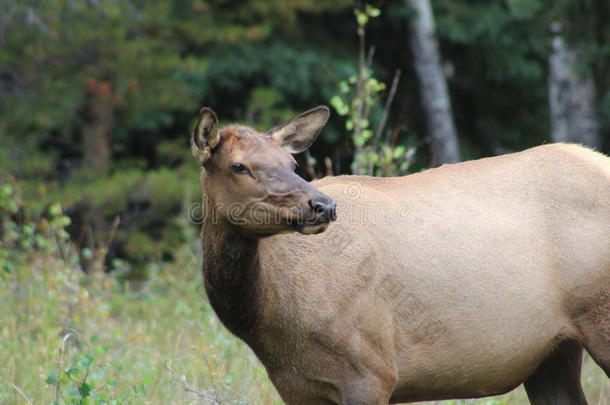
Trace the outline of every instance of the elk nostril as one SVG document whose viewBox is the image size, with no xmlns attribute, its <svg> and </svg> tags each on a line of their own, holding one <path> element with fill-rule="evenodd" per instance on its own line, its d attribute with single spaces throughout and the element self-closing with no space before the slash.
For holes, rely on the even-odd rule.
<svg viewBox="0 0 610 405">
<path fill-rule="evenodd" d="M 337 217 L 336 212 L 337 203 L 333 201 L 330 205 L 330 218 L 332 221 L 336 220 Z"/>
<path fill-rule="evenodd" d="M 311 200 L 309 202 L 310 208 L 317 214 L 323 214 L 326 210 L 326 204 L 322 203 L 324 202 Z"/>
</svg>

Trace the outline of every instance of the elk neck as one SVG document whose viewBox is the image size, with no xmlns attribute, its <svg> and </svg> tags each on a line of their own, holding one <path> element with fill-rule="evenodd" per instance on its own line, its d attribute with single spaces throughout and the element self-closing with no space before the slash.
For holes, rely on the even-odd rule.
<svg viewBox="0 0 610 405">
<path fill-rule="evenodd" d="M 204 283 L 209 300 L 215 312 L 226 327 L 237 336 L 245 340 L 250 340 L 254 335 L 257 322 L 259 305 L 258 298 L 260 287 L 260 268 L 258 252 L 259 238 L 243 235 L 235 225 L 231 223 L 225 218 L 214 217 L 214 203 L 204 198 L 204 218 L 202 229 L 203 267 Z"/>
</svg>

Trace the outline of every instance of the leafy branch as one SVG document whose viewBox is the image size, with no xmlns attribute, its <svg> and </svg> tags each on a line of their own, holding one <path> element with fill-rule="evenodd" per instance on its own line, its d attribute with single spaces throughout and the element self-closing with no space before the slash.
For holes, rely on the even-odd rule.
<svg viewBox="0 0 610 405">
<path fill-rule="evenodd" d="M 386 89 L 386 85 L 375 77 L 372 65 L 375 48 L 371 47 L 367 54 L 366 47 L 366 27 L 371 18 L 377 18 L 380 14 L 380 10 L 367 4 L 363 9 L 356 9 L 355 12 L 359 42 L 358 65 L 357 74 L 339 82 L 338 87 L 339 92 L 331 98 L 330 103 L 339 115 L 345 117 L 345 128 L 351 134 L 351 138 L 354 145 L 354 157 L 352 165 L 352 173 L 373 175 L 390 176 L 406 172 L 414 153 L 414 149 L 409 149 L 403 145 L 392 146 L 387 139 L 383 139 L 382 135 L 387 124 L 388 114 L 393 102 L 400 79 L 401 71 L 396 71 L 378 123 L 375 128 L 371 123 L 374 107 Z"/>
</svg>

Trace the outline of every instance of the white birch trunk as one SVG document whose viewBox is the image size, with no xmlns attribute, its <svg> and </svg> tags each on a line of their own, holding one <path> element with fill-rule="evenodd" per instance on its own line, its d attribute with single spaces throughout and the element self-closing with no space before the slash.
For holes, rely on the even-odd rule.
<svg viewBox="0 0 610 405">
<path fill-rule="evenodd" d="M 459 145 L 454 124 L 451 105 L 446 80 L 444 75 L 436 37 L 434 19 L 429 0 L 405 0 L 405 4 L 413 9 L 417 15 L 409 24 L 410 31 L 409 44 L 414 60 L 414 65 L 420 89 L 420 94 L 432 156 L 432 166 L 460 161 Z"/>
<path fill-rule="evenodd" d="M 554 34 L 551 45 L 551 53 L 549 59 L 549 96 L 551 123 L 551 138 L 553 142 L 569 142 L 582 144 L 592 147 L 600 147 L 599 126 L 596 114 L 596 91 L 591 69 L 577 68 L 580 52 L 576 49 L 566 44 L 561 33 L 561 26 L 553 23 L 552 30 Z"/>
</svg>

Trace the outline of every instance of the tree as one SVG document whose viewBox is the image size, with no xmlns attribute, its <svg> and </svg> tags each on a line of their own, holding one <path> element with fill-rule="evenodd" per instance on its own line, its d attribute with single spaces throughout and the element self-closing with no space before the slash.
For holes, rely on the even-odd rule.
<svg viewBox="0 0 610 405">
<path fill-rule="evenodd" d="M 548 81 L 551 124 L 551 139 L 555 142 L 574 142 L 597 148 L 601 146 L 596 108 L 596 88 L 591 68 L 583 63 L 578 63 L 586 59 L 583 51 L 574 44 L 567 44 L 563 36 L 561 23 L 555 21 L 550 28 L 553 34 L 549 59 L 549 77 Z"/>
<path fill-rule="evenodd" d="M 434 18 L 429 0 L 405 0 L 406 4 L 416 12 L 416 16 L 410 22 L 409 43 L 414 62 L 415 71 L 419 84 L 421 101 L 425 118 L 428 138 L 429 138 L 432 157 L 432 166 L 437 166 L 446 163 L 452 163 L 460 161 L 459 146 L 453 119 L 451 103 L 443 70 L 436 37 Z"/>
</svg>

